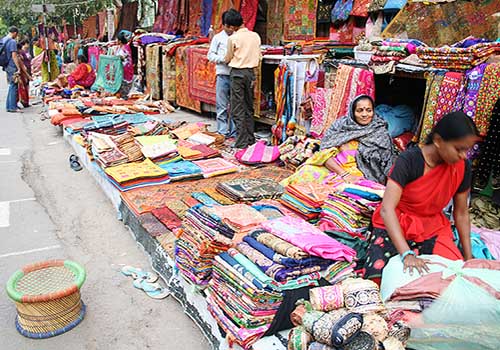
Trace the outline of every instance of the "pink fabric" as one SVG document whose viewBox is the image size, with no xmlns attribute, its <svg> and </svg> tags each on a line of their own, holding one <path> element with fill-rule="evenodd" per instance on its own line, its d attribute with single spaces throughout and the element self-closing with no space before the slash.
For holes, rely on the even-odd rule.
<svg viewBox="0 0 500 350">
<path fill-rule="evenodd" d="M 321 88 L 317 88 L 315 93 L 310 94 L 313 102 L 313 111 L 311 123 L 310 134 L 314 137 L 318 138 L 322 136 L 326 119 L 325 113 L 328 111 L 328 107 L 327 102 L 331 97 L 332 89 Z"/>
<path fill-rule="evenodd" d="M 356 251 L 349 247 L 328 236 L 319 229 L 302 219 L 288 216 L 287 216 L 265 222 L 260 226 L 266 230 L 288 242 L 295 245 L 310 254 L 315 256 L 319 256 L 326 259 L 337 260 L 345 260 L 351 263 L 356 255 Z"/>
<path fill-rule="evenodd" d="M 256 21 L 259 0 L 242 0 L 241 7 L 240 11 L 243 18 L 244 23 L 245 27 L 252 31 L 254 28 Z"/>
<path fill-rule="evenodd" d="M 235 154 L 235 158 L 242 163 L 248 164 L 269 163 L 276 161 L 280 155 L 279 147 L 275 146 L 266 146 L 265 141 L 259 141 L 251 146 L 245 149 L 239 151 Z"/>
<path fill-rule="evenodd" d="M 436 115 L 434 124 L 441 120 L 443 116 L 448 113 L 453 111 L 453 107 L 463 81 L 464 75 L 463 73 L 453 72 L 447 72 L 444 78 L 440 88 L 436 110 Z"/>
<path fill-rule="evenodd" d="M 495 259 L 500 260 L 500 232 L 492 230 L 485 228 L 479 228 L 473 227 L 471 231 L 478 233 L 488 248 L 488 249 Z"/>
<path fill-rule="evenodd" d="M 373 71 L 365 69 L 362 69 L 359 75 L 359 79 L 357 83 L 356 97 L 357 96 L 362 95 L 362 94 L 370 96 L 374 101 L 375 99 L 375 86 L 374 75 Z"/>
</svg>

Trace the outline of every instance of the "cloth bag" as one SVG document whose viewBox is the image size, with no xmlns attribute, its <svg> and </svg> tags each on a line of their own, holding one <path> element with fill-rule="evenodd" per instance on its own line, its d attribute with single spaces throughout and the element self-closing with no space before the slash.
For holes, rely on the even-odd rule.
<svg viewBox="0 0 500 350">
<path fill-rule="evenodd" d="M 235 153 L 235 158 L 240 162 L 246 164 L 252 164 L 271 163 L 277 160 L 280 155 L 280 151 L 278 146 L 267 146 L 265 141 L 261 140 L 250 146 Z"/>
</svg>

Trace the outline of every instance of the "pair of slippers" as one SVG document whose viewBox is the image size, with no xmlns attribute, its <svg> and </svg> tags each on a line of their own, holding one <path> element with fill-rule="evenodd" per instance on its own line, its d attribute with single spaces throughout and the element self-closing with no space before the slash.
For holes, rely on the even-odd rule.
<svg viewBox="0 0 500 350">
<path fill-rule="evenodd" d="M 69 160 L 70 166 L 72 170 L 77 171 L 81 171 L 82 169 L 82 167 L 80 163 L 79 157 L 73 154 L 71 156 L 70 154 Z"/>
<path fill-rule="evenodd" d="M 130 266 L 124 266 L 121 271 L 123 275 L 134 278 L 133 287 L 143 290 L 148 296 L 154 299 L 164 299 L 170 295 L 170 291 L 166 288 L 162 287 L 158 282 L 158 275 L 145 271 L 141 269 Z"/>
</svg>

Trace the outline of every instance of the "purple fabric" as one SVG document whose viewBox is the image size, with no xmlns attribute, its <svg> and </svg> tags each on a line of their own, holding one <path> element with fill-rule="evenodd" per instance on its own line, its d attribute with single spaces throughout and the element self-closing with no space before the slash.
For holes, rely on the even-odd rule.
<svg viewBox="0 0 500 350">
<path fill-rule="evenodd" d="M 265 222 L 261 226 L 266 230 L 288 242 L 295 245 L 310 254 L 315 256 L 319 256 L 325 259 L 352 261 L 356 255 L 356 251 L 349 247 L 328 236 L 314 226 L 302 219 L 288 216 L 286 216 Z"/>
<path fill-rule="evenodd" d="M 160 37 L 152 35 L 144 36 L 140 39 L 142 44 L 145 45 L 156 43 L 160 43 L 167 42 L 168 40 L 162 37 Z"/>
<path fill-rule="evenodd" d="M 202 14 L 200 27 L 202 36 L 207 36 L 210 28 L 212 17 L 213 0 L 203 0 L 202 7 Z"/>
<path fill-rule="evenodd" d="M 487 43 L 491 42 L 491 40 L 480 38 L 469 37 L 451 46 L 454 47 L 463 48 L 467 48 L 480 43 Z"/>
<path fill-rule="evenodd" d="M 477 101 L 478 95 L 482 79 L 487 65 L 488 64 L 484 63 L 471 69 L 466 72 L 467 82 L 467 91 L 465 95 L 463 106 L 463 112 L 468 116 L 474 120 L 477 105 Z"/>
</svg>

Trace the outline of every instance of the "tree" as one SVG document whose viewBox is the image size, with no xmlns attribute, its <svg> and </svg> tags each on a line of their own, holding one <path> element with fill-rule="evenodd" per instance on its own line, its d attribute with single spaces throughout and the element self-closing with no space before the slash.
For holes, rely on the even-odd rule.
<svg viewBox="0 0 500 350">
<path fill-rule="evenodd" d="M 61 25 L 65 19 L 67 23 L 73 23 L 73 9 L 78 9 L 78 15 L 76 19 L 77 25 L 87 18 L 108 7 L 113 6 L 113 0 L 46 0 L 46 3 L 56 4 L 56 11 L 47 15 L 47 24 Z M 18 27 L 23 34 L 31 33 L 31 28 L 39 23 L 39 13 L 34 13 L 31 9 L 31 4 L 41 4 L 43 0 L 0 0 L 0 30 L 2 23 L 7 27 L 14 25 Z"/>
</svg>

